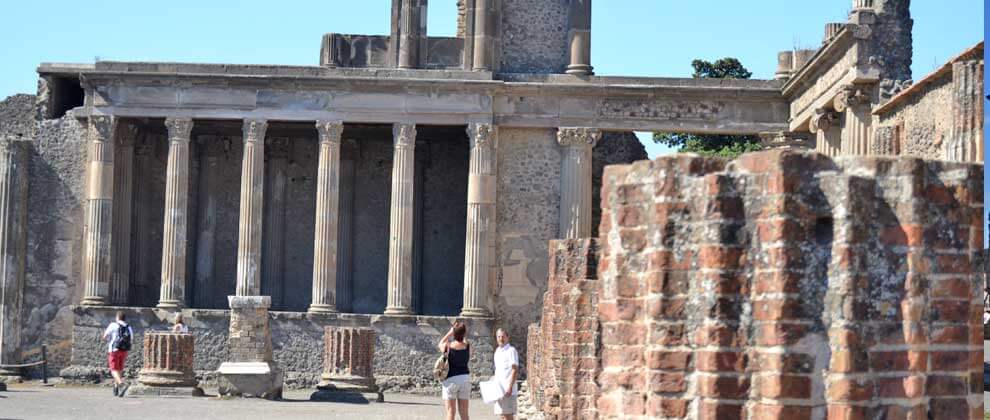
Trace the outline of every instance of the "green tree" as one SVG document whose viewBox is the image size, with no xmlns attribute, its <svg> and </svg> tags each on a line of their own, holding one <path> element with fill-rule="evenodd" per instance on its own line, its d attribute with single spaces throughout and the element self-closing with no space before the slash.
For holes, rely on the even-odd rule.
<svg viewBox="0 0 990 420">
<path fill-rule="evenodd" d="M 652 139 L 657 143 L 678 148 L 679 152 L 697 153 L 702 155 L 732 158 L 747 152 L 761 150 L 762 146 L 758 137 L 751 135 L 712 135 L 681 133 L 671 133 L 655 132 Z M 736 58 L 726 57 L 713 62 L 697 59 L 692 62 L 694 78 L 721 78 L 748 79 L 753 75 Z"/>
</svg>

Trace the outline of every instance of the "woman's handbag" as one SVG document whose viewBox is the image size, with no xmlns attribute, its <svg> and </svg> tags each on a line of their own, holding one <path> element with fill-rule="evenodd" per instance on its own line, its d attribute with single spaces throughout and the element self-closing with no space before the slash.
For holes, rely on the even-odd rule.
<svg viewBox="0 0 990 420">
<path fill-rule="evenodd" d="M 448 352 L 443 352 L 438 358 L 435 362 L 433 369 L 433 374 L 436 380 L 441 382 L 445 380 L 447 376 L 449 369 Z"/>
</svg>

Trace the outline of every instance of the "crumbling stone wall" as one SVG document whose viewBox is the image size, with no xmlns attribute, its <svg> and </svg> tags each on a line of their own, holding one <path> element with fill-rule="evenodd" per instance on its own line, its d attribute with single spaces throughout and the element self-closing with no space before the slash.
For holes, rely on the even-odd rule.
<svg viewBox="0 0 990 420">
<path fill-rule="evenodd" d="M 983 165 L 930 161 L 908 158 L 841 158 L 833 161 L 821 155 L 774 151 L 745 155 L 733 162 L 685 155 L 606 168 L 604 177 L 597 317 L 601 327 L 597 404 L 580 418 L 905 418 L 982 418 L 980 283 L 972 257 L 982 246 Z M 562 412 L 560 418 L 579 418 Z"/>
<path fill-rule="evenodd" d="M 496 47 L 500 58 L 499 72 L 508 73 L 563 73 L 568 63 L 568 40 L 567 35 L 569 24 L 568 18 L 569 6 L 567 1 L 559 0 L 503 0 L 501 9 L 500 46 Z"/>
<path fill-rule="evenodd" d="M 952 104 L 953 100 L 952 73 L 948 72 L 935 79 L 909 99 L 890 111 L 879 116 L 880 125 L 873 152 L 880 154 L 892 154 L 898 150 L 903 155 L 934 159 L 943 159 L 943 145 L 947 143 L 952 133 Z"/>
</svg>

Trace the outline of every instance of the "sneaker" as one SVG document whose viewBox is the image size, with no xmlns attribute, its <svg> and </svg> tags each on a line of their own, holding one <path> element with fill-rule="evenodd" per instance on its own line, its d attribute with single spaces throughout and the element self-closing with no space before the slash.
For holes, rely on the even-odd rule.
<svg viewBox="0 0 990 420">
<path fill-rule="evenodd" d="M 123 384 L 119 391 L 118 397 L 124 397 L 126 392 L 129 387 L 129 384 Z"/>
<path fill-rule="evenodd" d="M 113 394 L 114 396 L 118 396 L 119 395 L 118 388 L 118 384 L 114 383 L 113 386 Z"/>
</svg>

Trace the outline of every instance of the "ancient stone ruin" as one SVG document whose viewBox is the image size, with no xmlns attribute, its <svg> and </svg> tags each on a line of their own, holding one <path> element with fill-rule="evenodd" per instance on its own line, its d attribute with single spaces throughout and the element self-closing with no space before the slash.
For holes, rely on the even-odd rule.
<svg viewBox="0 0 990 420">
<path fill-rule="evenodd" d="M 369 328 L 326 327 L 324 339 L 324 367 L 320 382 L 317 386 L 318 391 L 312 394 L 310 399 L 316 401 L 383 402 L 384 398 L 375 381 L 374 372 L 375 331 Z"/>
<path fill-rule="evenodd" d="M 204 396 L 203 390 L 199 388 L 193 367 L 193 359 L 195 344 L 194 335 L 183 333 L 161 332 L 146 332 L 143 339 L 143 365 L 139 373 L 138 379 L 139 385 L 128 388 L 127 396 Z"/>
<path fill-rule="evenodd" d="M 599 238 L 551 242 L 551 276 L 540 324 L 530 327 L 528 384 L 532 405 L 547 418 L 719 418 L 796 419 L 908 418 L 975 419 L 983 417 L 982 273 L 975 269 L 983 246 L 983 165 L 901 158 L 854 157 L 831 159 L 819 154 L 775 151 L 744 155 L 733 162 L 685 155 L 605 168 L 603 192 L 603 218 Z"/>
</svg>

